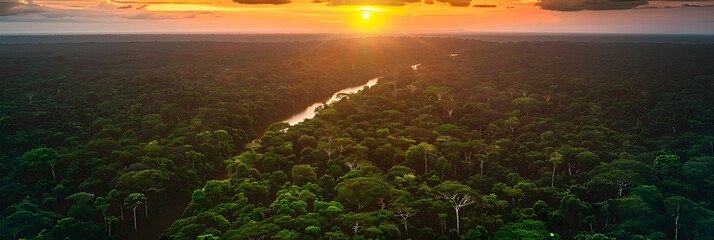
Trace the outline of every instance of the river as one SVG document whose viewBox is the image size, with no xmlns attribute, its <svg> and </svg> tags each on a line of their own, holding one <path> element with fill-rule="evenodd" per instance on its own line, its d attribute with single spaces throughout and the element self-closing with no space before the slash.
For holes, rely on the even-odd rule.
<svg viewBox="0 0 714 240">
<path fill-rule="evenodd" d="M 336 92 L 327 100 L 322 102 L 318 102 L 311 105 L 301 112 L 294 115 L 283 121 L 287 123 L 291 126 L 293 126 L 308 119 L 315 117 L 317 109 L 318 109 L 326 105 L 329 105 L 340 100 L 346 96 L 346 95 L 353 94 L 358 92 L 366 87 L 370 88 L 378 83 L 379 78 L 375 78 L 368 81 L 368 82 L 359 86 L 351 87 L 342 89 Z"/>
<path fill-rule="evenodd" d="M 321 108 L 326 105 L 329 105 L 340 100 L 348 95 L 356 93 L 365 88 L 365 87 L 370 88 L 377 84 L 380 78 L 375 78 L 369 80 L 364 84 L 358 86 L 346 88 L 340 90 L 334 93 L 330 98 L 325 101 L 315 103 L 309 106 L 303 111 L 292 116 L 281 122 L 287 123 L 291 126 L 296 125 L 308 119 L 314 118 L 317 114 L 317 110 Z M 411 65 L 412 70 L 416 71 L 421 64 Z"/>
</svg>

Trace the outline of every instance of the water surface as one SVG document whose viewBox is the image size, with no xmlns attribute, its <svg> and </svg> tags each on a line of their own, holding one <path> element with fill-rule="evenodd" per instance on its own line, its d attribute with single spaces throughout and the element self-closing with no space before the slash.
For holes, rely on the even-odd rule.
<svg viewBox="0 0 714 240">
<path fill-rule="evenodd" d="M 380 78 L 371 79 L 364 84 L 358 86 L 346 88 L 338 91 L 333 94 L 329 99 L 323 102 L 318 102 L 311 105 L 301 112 L 294 115 L 283 121 L 287 123 L 291 126 L 297 125 L 305 120 L 313 118 L 316 116 L 318 109 L 321 109 L 323 106 L 328 105 L 341 100 L 351 94 L 354 94 L 365 88 L 370 88 L 377 84 Z M 415 71 L 422 65 L 420 64 L 411 65 L 411 69 Z"/>
<path fill-rule="evenodd" d="M 353 94 L 358 92 L 366 87 L 370 88 L 378 83 L 379 78 L 375 78 L 370 80 L 364 84 L 358 86 L 346 88 L 338 91 L 333 94 L 329 99 L 323 102 L 318 102 L 313 104 L 309 106 L 303 111 L 292 116 L 281 122 L 287 122 L 291 127 L 305 120 L 315 117 L 316 111 L 326 105 L 329 105 L 340 100 L 350 94 Z"/>
</svg>

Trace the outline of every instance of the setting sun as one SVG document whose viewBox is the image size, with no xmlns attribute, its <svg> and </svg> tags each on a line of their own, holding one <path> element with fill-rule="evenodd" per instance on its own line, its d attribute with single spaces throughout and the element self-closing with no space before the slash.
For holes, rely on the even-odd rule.
<svg viewBox="0 0 714 240">
<path fill-rule="evenodd" d="M 369 11 L 365 11 L 362 13 L 362 17 L 364 21 L 369 21 L 371 17 L 371 13 Z"/>
<path fill-rule="evenodd" d="M 378 32 L 385 31 L 386 16 L 386 12 L 384 9 L 375 7 L 367 6 L 363 6 L 356 9 L 357 13 L 356 17 L 352 20 L 353 28 L 359 32 Z"/>
</svg>

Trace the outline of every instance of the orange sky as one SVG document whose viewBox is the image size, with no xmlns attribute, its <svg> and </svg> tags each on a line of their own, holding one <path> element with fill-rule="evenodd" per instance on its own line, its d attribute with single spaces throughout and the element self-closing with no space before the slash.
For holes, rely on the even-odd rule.
<svg viewBox="0 0 714 240">
<path fill-rule="evenodd" d="M 310 0 L 46 0 L 0 0 L 0 33 L 66 33 L 183 32 L 214 32 L 229 33 L 252 32 L 338 32 L 403 33 L 430 32 L 565 32 L 638 33 L 695 33 L 714 34 L 714 1 L 677 1 L 611 0 L 472 0 L 323 0 L 321 4 Z"/>
</svg>

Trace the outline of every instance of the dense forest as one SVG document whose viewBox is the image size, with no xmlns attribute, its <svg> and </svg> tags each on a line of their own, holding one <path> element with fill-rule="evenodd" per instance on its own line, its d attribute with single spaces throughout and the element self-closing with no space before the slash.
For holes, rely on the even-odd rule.
<svg viewBox="0 0 714 240">
<path fill-rule="evenodd" d="M 210 181 L 192 194 L 192 201 L 181 220 L 176 221 L 164 235 L 170 239 L 577 239 L 713 239 L 714 221 L 711 204 L 714 200 L 713 155 L 714 48 L 700 46 L 604 44 L 521 43 L 500 45 L 423 62 L 418 71 L 407 70 L 381 79 L 380 84 L 320 111 L 317 117 L 296 126 L 273 124 L 261 139 L 248 145 L 246 151 L 228 161 L 228 179 Z"/>
<path fill-rule="evenodd" d="M 12 44 L 1 48 L 0 71 L 0 182 L 0 239 L 156 239 L 251 239 L 565 239 L 588 240 L 627 239 L 714 239 L 714 45 L 532 42 L 518 43 L 493 43 L 469 40 L 413 38 L 371 38 L 363 39 L 284 43 L 134 43 Z M 317 117 L 294 126 L 278 122 L 342 88 L 357 85 L 381 75 L 379 84 L 319 110 Z M 417 71 L 408 67 L 421 62 Z"/>
<path fill-rule="evenodd" d="M 285 43 L 89 43 L 63 44 L 9 44 L 0 48 L 1 103 L 0 108 L 0 175 L 2 183 L 0 202 L 2 213 L 0 239 L 35 238 L 39 239 L 156 238 L 188 204 L 191 192 L 209 180 L 225 178 L 225 160 L 239 153 L 243 146 L 259 136 L 269 124 L 280 120 L 314 102 L 319 101 L 341 88 L 361 84 L 366 79 L 390 73 L 409 62 L 443 53 L 437 48 L 425 49 L 417 39 L 355 40 L 325 42 Z M 446 39 L 438 46 L 461 46 L 464 40 Z M 135 221 L 148 227 L 136 232 Z"/>
</svg>

